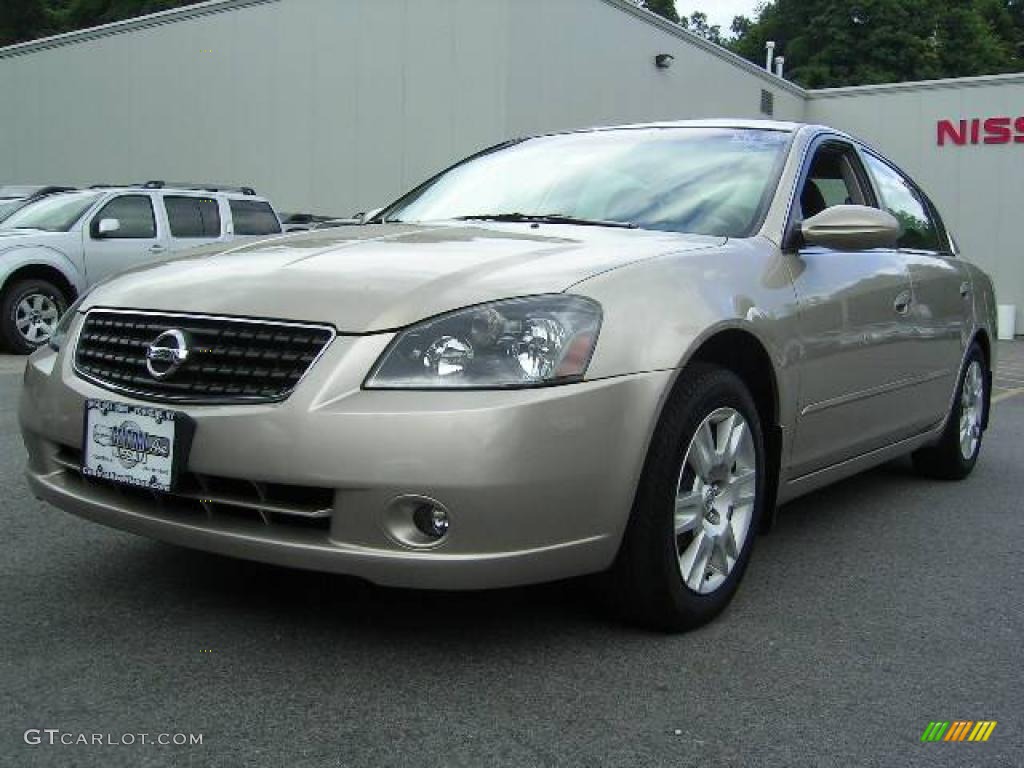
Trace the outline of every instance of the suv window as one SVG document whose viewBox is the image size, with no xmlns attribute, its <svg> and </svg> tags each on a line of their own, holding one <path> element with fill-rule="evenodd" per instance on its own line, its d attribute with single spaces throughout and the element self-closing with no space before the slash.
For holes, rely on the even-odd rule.
<svg viewBox="0 0 1024 768">
<path fill-rule="evenodd" d="M 801 193 L 800 202 L 802 217 L 808 219 L 831 207 L 848 204 L 866 204 L 857 169 L 859 166 L 852 146 L 837 142 L 829 142 L 820 147 L 816 152 Z"/>
<path fill-rule="evenodd" d="M 156 224 L 151 198 L 146 195 L 126 195 L 115 198 L 106 204 L 92 220 L 92 233 L 94 237 L 98 235 L 98 224 L 104 219 L 116 219 L 121 223 L 118 231 L 105 235 L 105 239 L 150 239 L 156 237 Z"/>
<path fill-rule="evenodd" d="M 172 236 L 176 238 L 219 238 L 221 231 L 219 207 L 216 200 L 209 198 L 178 196 L 166 196 L 164 200 Z"/>
<path fill-rule="evenodd" d="M 229 203 L 234 223 L 234 235 L 258 235 L 277 234 L 281 233 L 280 223 L 271 206 L 266 202 L 232 199 Z"/>
<path fill-rule="evenodd" d="M 903 233 L 898 243 L 898 247 L 903 249 L 936 251 L 940 249 L 938 229 L 931 215 L 927 204 L 915 187 L 898 172 L 882 160 L 865 152 L 865 160 L 875 180 L 881 200 L 882 207 L 898 219 L 903 229 Z"/>
</svg>

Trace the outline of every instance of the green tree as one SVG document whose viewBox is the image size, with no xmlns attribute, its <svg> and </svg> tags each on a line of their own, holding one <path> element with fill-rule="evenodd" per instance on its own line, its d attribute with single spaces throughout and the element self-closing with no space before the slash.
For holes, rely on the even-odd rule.
<svg viewBox="0 0 1024 768">
<path fill-rule="evenodd" d="M 737 19 L 732 28 L 738 35 L 730 47 L 755 63 L 763 63 L 765 42 L 775 40 L 778 52 L 786 57 L 789 77 L 808 87 L 827 87 L 999 73 L 1024 70 L 1019 45 L 1023 28 L 1018 0 L 817 0 L 778 0 L 766 4 L 755 22 Z"/>
<path fill-rule="evenodd" d="M 644 0 L 641 5 L 651 11 L 665 18 L 674 23 L 680 23 L 680 18 L 676 9 L 674 0 Z"/>
<path fill-rule="evenodd" d="M 724 43 L 720 26 L 716 25 L 711 25 L 706 14 L 701 12 L 694 12 L 689 18 L 681 17 L 679 23 L 693 33 L 710 41 L 720 45 Z"/>
<path fill-rule="evenodd" d="M 60 28 L 47 3 L 42 0 L 3 0 L 0 9 L 0 45 L 8 45 L 57 32 Z"/>
<path fill-rule="evenodd" d="M 50 35 L 113 22 L 128 18 L 195 3 L 202 0 L 0 0 L 0 46 L 31 40 Z"/>
<path fill-rule="evenodd" d="M 201 0 L 60 0 L 58 13 L 65 27 L 70 30 L 110 23 L 125 19 L 169 9 L 175 7 L 192 4 Z"/>
</svg>

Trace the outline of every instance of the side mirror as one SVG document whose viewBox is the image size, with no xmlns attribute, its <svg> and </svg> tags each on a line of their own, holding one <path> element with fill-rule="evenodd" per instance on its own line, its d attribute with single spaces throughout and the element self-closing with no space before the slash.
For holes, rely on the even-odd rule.
<svg viewBox="0 0 1024 768">
<path fill-rule="evenodd" d="M 856 205 L 839 205 L 827 209 L 801 223 L 801 233 L 805 243 L 838 250 L 853 251 L 895 247 L 902 233 L 902 228 L 898 220 L 888 212 L 869 207 Z"/>
<path fill-rule="evenodd" d="M 121 225 L 119 219 L 106 218 L 99 221 L 96 230 L 96 235 L 101 238 L 109 236 L 121 230 Z"/>
</svg>

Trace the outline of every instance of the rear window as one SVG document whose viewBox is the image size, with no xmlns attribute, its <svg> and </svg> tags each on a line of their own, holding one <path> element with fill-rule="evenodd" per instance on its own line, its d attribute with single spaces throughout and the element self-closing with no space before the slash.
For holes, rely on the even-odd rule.
<svg viewBox="0 0 1024 768">
<path fill-rule="evenodd" d="M 220 236 L 221 227 L 220 216 L 217 201 L 210 198 L 175 196 L 168 196 L 164 198 L 172 237 L 178 238 L 216 238 Z"/>
<path fill-rule="evenodd" d="M 234 222 L 234 234 L 239 235 L 258 235 L 277 234 L 281 233 L 281 225 L 271 206 L 266 202 L 243 200 L 230 200 L 229 202 Z"/>
</svg>

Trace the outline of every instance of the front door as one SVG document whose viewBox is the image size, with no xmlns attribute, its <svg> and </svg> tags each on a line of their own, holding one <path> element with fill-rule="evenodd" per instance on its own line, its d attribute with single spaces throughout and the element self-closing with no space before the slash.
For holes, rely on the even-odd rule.
<svg viewBox="0 0 1024 768">
<path fill-rule="evenodd" d="M 908 435 L 913 428 L 908 413 L 912 391 L 908 386 L 914 373 L 907 356 L 916 335 L 911 319 L 912 281 L 904 259 L 896 248 L 849 252 L 806 245 L 793 255 L 791 265 L 799 307 L 800 388 L 798 420 L 789 461 L 792 476 L 797 477 L 874 450 Z M 835 204 L 875 205 L 873 193 L 854 146 L 844 141 L 830 139 L 820 144 L 812 154 L 800 194 L 798 216 L 808 218 Z"/>
<path fill-rule="evenodd" d="M 83 229 L 83 248 L 87 280 L 90 285 L 109 276 L 157 258 L 167 250 L 167 243 L 155 216 L 153 198 L 149 193 L 135 192 L 115 196 L 99 209 Z M 114 231 L 100 232 L 100 221 L 111 220 L 118 222 Z"/>
</svg>

